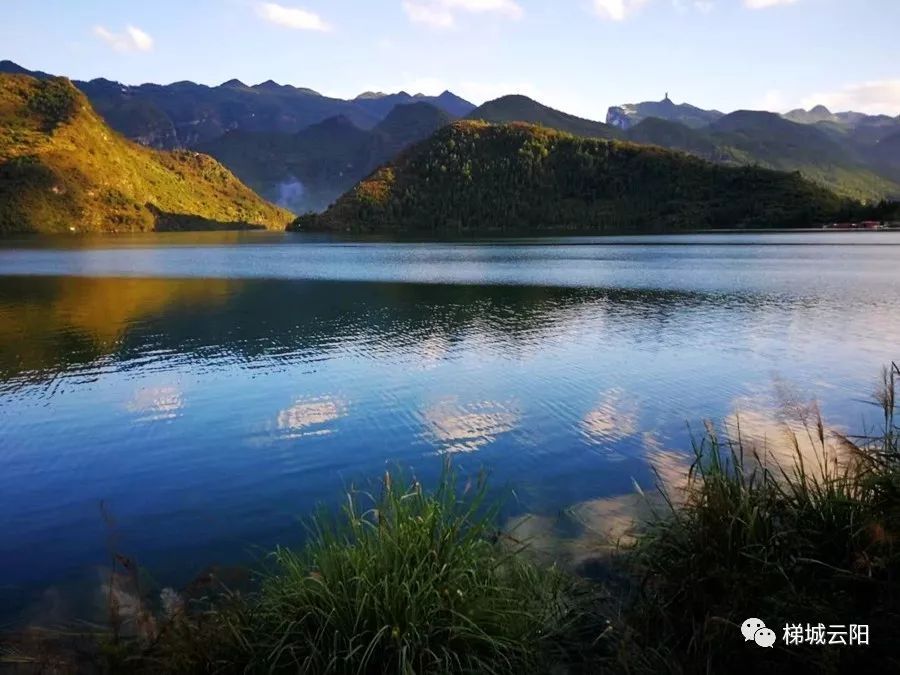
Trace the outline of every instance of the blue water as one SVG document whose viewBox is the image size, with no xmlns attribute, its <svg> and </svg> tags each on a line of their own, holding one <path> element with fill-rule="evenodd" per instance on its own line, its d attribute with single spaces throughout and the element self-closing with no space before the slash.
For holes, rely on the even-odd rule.
<svg viewBox="0 0 900 675">
<path fill-rule="evenodd" d="M 567 507 L 634 493 L 634 484 L 652 488 L 651 460 L 661 452 L 688 457 L 691 425 L 741 412 L 760 434 L 774 433 L 777 408 L 789 399 L 817 397 L 829 425 L 854 430 L 878 419 L 867 403 L 881 366 L 900 356 L 900 233 L 799 233 L 425 243 L 341 242 L 287 235 L 159 235 L 109 240 L 30 240 L 0 244 L 0 547 L 0 622 L 34 621 L 88 614 L 110 547 L 134 557 L 158 586 L 183 584 L 209 565 L 245 565 L 276 543 L 300 543 L 305 530 L 297 523 L 318 503 L 335 504 L 345 486 L 365 483 L 397 464 L 429 482 L 449 454 L 464 471 L 489 470 L 495 486 L 515 490 L 506 511 L 551 517 Z"/>
</svg>

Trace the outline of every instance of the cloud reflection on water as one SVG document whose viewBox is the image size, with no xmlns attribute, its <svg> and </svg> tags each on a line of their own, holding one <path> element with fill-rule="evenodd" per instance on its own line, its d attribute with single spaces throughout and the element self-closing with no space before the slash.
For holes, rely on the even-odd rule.
<svg viewBox="0 0 900 675">
<path fill-rule="evenodd" d="M 642 460 L 652 471 L 653 480 L 640 483 L 633 478 L 635 488 L 632 492 L 580 501 L 556 517 L 540 513 L 513 517 L 505 525 L 516 539 L 527 540 L 536 554 L 574 569 L 606 558 L 618 548 L 630 545 L 647 522 L 659 516 L 666 517 L 668 500 L 677 505 L 683 502 L 689 482 L 689 473 L 694 456 L 689 446 L 677 451 L 667 448 L 653 432 L 645 432 L 641 434 Z M 824 456 L 831 463 L 848 461 L 852 455 L 842 441 L 842 430 L 822 419 L 819 432 L 820 413 L 817 403 L 776 379 L 770 393 L 739 397 L 734 400 L 727 418 L 713 427 L 727 453 L 729 442 L 741 442 L 748 471 L 754 467 L 754 457 L 771 469 L 779 465 L 790 472 L 800 456 L 808 475 L 821 474 Z M 585 433 L 615 447 L 615 441 L 637 432 L 631 426 L 630 415 L 621 415 L 614 402 L 618 399 L 614 392 L 605 397 L 602 405 L 585 417 L 581 427 Z"/>
<path fill-rule="evenodd" d="M 581 431 L 587 440 L 593 444 L 608 446 L 609 444 L 636 434 L 638 430 L 638 404 L 621 389 L 610 389 L 602 395 L 601 400 L 597 407 L 588 412 L 580 423 Z"/>
<path fill-rule="evenodd" d="M 425 411 L 424 417 L 440 454 L 472 453 L 493 442 L 497 437 L 512 430 L 520 420 L 520 413 L 509 404 L 493 401 L 484 401 L 461 404 L 454 398 L 446 398 Z"/>
<path fill-rule="evenodd" d="M 177 418 L 184 406 L 183 395 L 180 389 L 174 386 L 163 386 L 159 387 L 149 387 L 138 389 L 132 398 L 126 404 L 126 409 L 130 412 L 139 415 L 141 419 L 148 421 L 159 421 Z"/>
<path fill-rule="evenodd" d="M 277 428 L 283 432 L 283 438 L 298 438 L 315 435 L 326 435 L 334 432 L 334 428 L 329 424 L 347 415 L 347 405 L 339 399 L 328 397 L 311 399 L 302 399 L 297 401 L 291 406 L 279 412 L 277 419 Z"/>
</svg>

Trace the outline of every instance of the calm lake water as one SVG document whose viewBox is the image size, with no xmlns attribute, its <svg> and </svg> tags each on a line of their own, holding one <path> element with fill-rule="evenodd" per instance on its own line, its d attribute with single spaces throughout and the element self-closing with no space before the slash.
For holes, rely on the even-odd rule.
<svg viewBox="0 0 900 675">
<path fill-rule="evenodd" d="M 347 484 L 364 483 L 397 464 L 430 482 L 439 473 L 442 457 L 452 453 L 464 471 L 490 470 L 495 486 L 515 489 L 506 515 L 526 513 L 548 520 L 567 507 L 584 507 L 598 519 L 617 516 L 616 500 L 654 484 L 654 460 L 679 467 L 690 453 L 688 426 L 741 413 L 748 433 L 774 438 L 784 405 L 817 396 L 828 423 L 856 430 L 878 418 L 866 403 L 882 365 L 900 358 L 900 232 L 555 239 L 468 243 L 353 243 L 279 235 L 165 235 L 108 240 L 36 240 L 0 243 L 0 573 L 0 621 L 53 620 L 86 612 L 107 559 L 110 530 L 101 514 L 101 502 L 114 520 L 114 547 L 136 558 L 157 585 L 179 586 L 210 565 L 243 565 L 274 544 L 301 542 L 303 519 L 317 503 L 334 504 Z"/>
</svg>

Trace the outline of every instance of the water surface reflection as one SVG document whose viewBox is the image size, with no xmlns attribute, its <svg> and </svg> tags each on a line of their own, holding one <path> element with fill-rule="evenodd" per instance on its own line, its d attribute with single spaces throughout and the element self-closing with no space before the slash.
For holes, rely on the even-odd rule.
<svg viewBox="0 0 900 675">
<path fill-rule="evenodd" d="M 464 471 L 490 470 L 497 488 L 516 488 L 505 516 L 535 515 L 524 525 L 578 563 L 609 542 L 627 537 L 641 503 L 635 485 L 650 493 L 657 477 L 677 488 L 689 459 L 689 423 L 741 413 L 746 433 L 770 439 L 782 426 L 772 415 L 790 382 L 800 402 L 817 393 L 829 424 L 851 428 L 873 411 L 861 403 L 881 365 L 895 357 L 900 323 L 900 247 L 663 245 L 512 247 L 343 246 L 326 252 L 334 267 L 310 261 L 312 272 L 388 278 L 416 269 L 405 282 L 302 278 L 313 249 L 255 243 L 245 246 L 130 248 L 153 273 L 147 277 L 114 277 L 117 249 L 5 251 L 0 282 L 0 497 L 4 537 L 0 542 L 0 604 L 11 616 L 27 613 L 48 586 L 76 584 L 105 560 L 107 536 L 98 507 L 102 499 L 115 514 L 122 546 L 166 585 L 179 585 L 212 563 L 241 564 L 272 543 L 299 543 L 304 532 L 296 522 L 319 502 L 333 503 L 345 485 L 380 475 L 390 463 L 406 467 L 426 482 L 435 479 L 443 456 L 451 455 Z M 432 262 L 441 276 L 466 273 L 469 283 L 415 283 Z M 100 269 L 100 276 L 41 276 L 53 263 L 72 270 Z M 191 273 L 225 268 L 240 256 L 236 273 L 207 277 Z M 273 266 L 277 279 L 237 272 Z M 567 272 L 577 283 L 546 285 Z"/>
</svg>

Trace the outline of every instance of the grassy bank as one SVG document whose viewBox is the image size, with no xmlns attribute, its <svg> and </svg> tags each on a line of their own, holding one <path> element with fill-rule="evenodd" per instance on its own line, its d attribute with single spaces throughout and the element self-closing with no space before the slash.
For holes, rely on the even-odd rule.
<svg viewBox="0 0 900 675">
<path fill-rule="evenodd" d="M 426 491 L 417 481 L 386 473 L 374 494 L 351 491 L 340 514 L 319 513 L 311 522 L 309 544 L 302 550 L 276 549 L 254 583 L 239 591 L 220 582 L 152 599 L 139 592 L 140 575 L 131 560 L 116 558 L 109 586 L 110 626 L 76 637 L 32 633 L 6 645 L 5 660 L 23 672 L 106 672 L 509 673 L 890 672 L 900 669 L 900 648 L 894 638 L 900 619 L 898 536 L 900 532 L 900 433 L 894 416 L 900 369 L 886 369 L 877 398 L 885 417 L 877 433 L 855 438 L 828 431 L 817 415 L 808 416 L 785 447 L 752 448 L 737 431 L 726 437 L 710 426 L 696 446 L 688 480 L 654 501 L 654 516 L 642 527 L 636 541 L 606 560 L 606 582 L 590 582 L 537 560 L 524 542 L 498 528 L 497 505 L 486 500 L 484 481 L 462 483 L 449 466 L 436 490 Z M 869 646 L 785 645 L 784 625 L 869 625 Z M 763 619 L 779 638 L 771 650 L 743 640 L 740 627 L 749 616 Z M 139 599 L 126 607 L 116 589 L 129 579 Z"/>
<path fill-rule="evenodd" d="M 697 447 L 687 486 L 679 502 L 669 495 L 665 512 L 653 521 L 626 559 L 630 575 L 641 582 L 639 593 L 625 605 L 628 636 L 617 664 L 626 671 L 679 672 L 848 672 L 876 668 L 883 672 L 900 670 L 900 647 L 894 639 L 900 620 L 900 553 L 896 544 L 900 528 L 900 446 L 895 416 L 895 391 L 900 372 L 895 365 L 885 372 L 876 398 L 884 413 L 883 429 L 873 436 L 851 437 L 827 431 L 817 413 L 792 436 L 791 462 L 773 461 L 774 453 L 748 452 L 740 439 L 722 439 L 711 429 Z M 872 639 L 867 647 L 784 644 L 783 636 L 787 625 L 805 625 L 830 625 L 868 624 Z M 738 632 L 743 620 L 758 616 L 779 635 L 774 649 L 746 648 Z M 635 665 L 635 653 L 644 656 Z"/>
</svg>

